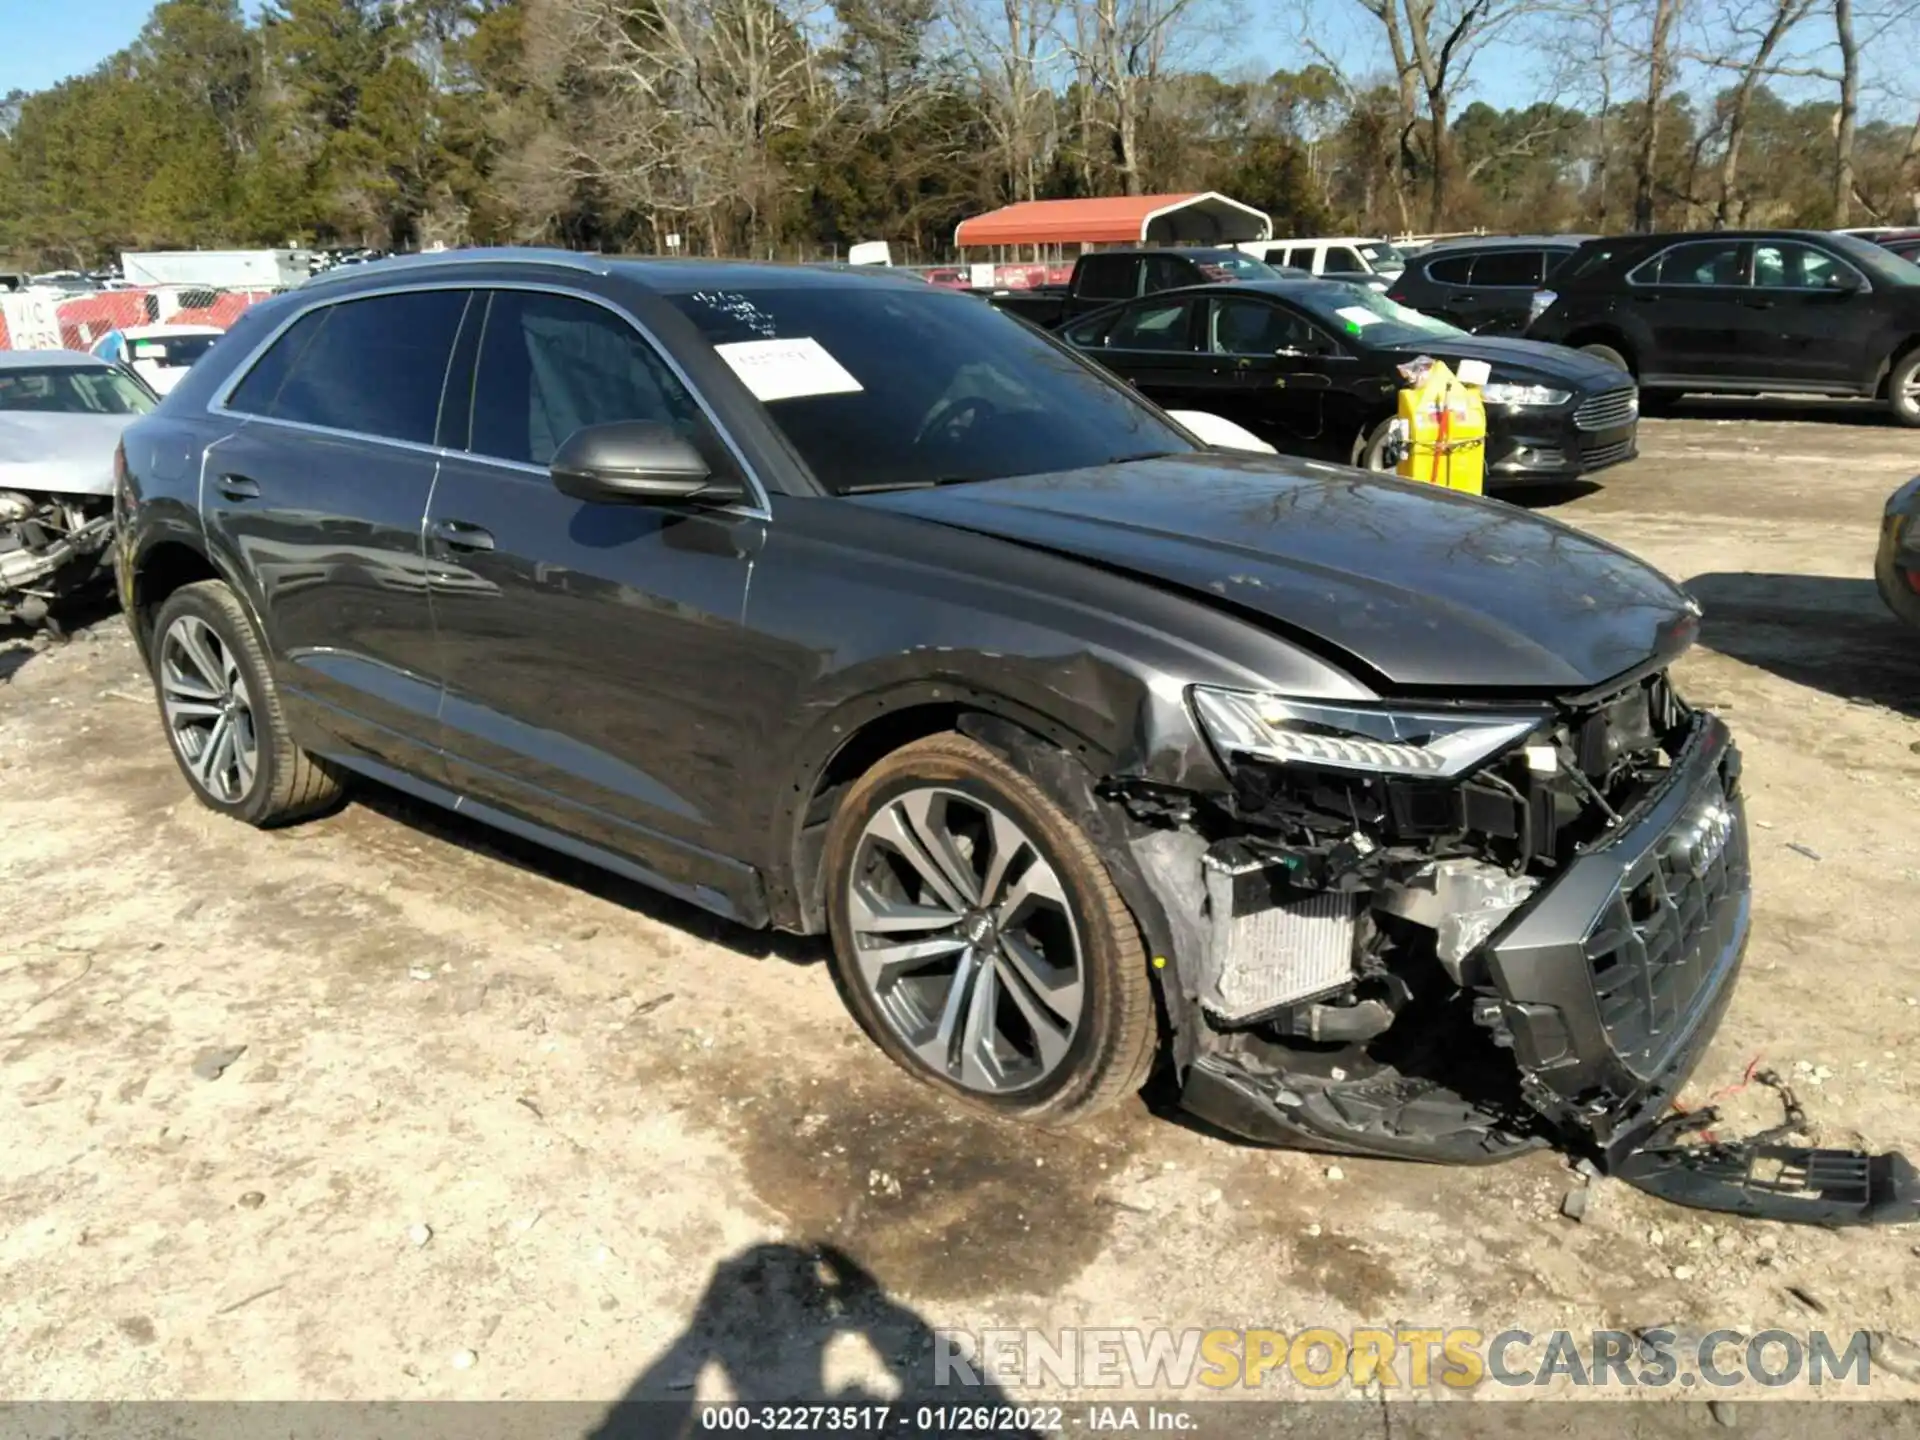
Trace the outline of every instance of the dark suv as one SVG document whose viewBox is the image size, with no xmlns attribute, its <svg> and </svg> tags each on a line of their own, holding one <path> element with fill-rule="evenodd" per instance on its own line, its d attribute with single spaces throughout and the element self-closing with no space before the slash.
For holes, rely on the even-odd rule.
<svg viewBox="0 0 1920 1440">
<path fill-rule="evenodd" d="M 1519 1152 L 1551 1125 L 1651 1184 L 1749 1203 L 1691 1162 L 1627 1163 L 1712 1034 L 1742 957 L 1750 910 L 1739 760 L 1725 726 L 1674 693 L 1666 668 L 1694 639 L 1699 611 L 1668 581 L 1615 548 L 1514 508 L 1341 468 L 1211 452 L 1127 387 L 1028 325 L 916 279 L 753 265 L 480 251 L 358 267 L 261 304 L 125 440 L 116 496 L 118 572 L 170 747 L 203 803 L 256 826 L 312 815 L 362 776 L 604 867 L 742 924 L 829 935 L 831 972 L 866 1032 L 908 1071 L 957 1098 L 1053 1124 L 1132 1092 L 1164 1055 L 1192 1109 L 1243 1135 L 1350 1151 L 1475 1161 Z"/>
<path fill-rule="evenodd" d="M 1510 236 L 1443 241 L 1409 253 L 1405 269 L 1386 291 L 1390 299 L 1473 333 L 1509 337 L 1523 334 L 1533 316 L 1533 297 L 1589 236 L 1514 237 Z"/>
<path fill-rule="evenodd" d="M 1859 237 L 1828 232 L 1770 231 L 1638 236 L 1595 240 L 1583 246 L 1557 273 L 1527 334 L 1533 338 L 1575 346 L 1632 370 L 1640 384 L 1644 410 L 1689 392 L 1808 394 L 1881 398 L 1899 422 L 1920 427 L 1920 268 Z"/>
</svg>

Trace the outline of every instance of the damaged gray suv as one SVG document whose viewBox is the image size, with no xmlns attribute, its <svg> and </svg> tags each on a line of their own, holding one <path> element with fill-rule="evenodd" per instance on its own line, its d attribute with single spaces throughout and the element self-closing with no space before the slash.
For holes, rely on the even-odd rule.
<svg viewBox="0 0 1920 1440">
<path fill-rule="evenodd" d="M 359 267 L 262 304 L 125 440 L 117 496 L 117 568 L 175 758 L 206 805 L 259 826 L 316 813 L 363 776 L 616 871 L 742 924 L 831 936 L 833 976 L 865 1031 L 909 1073 L 959 1099 L 1024 1119 L 1067 1122 L 1139 1089 L 1158 1063 L 1189 1110 L 1242 1137 L 1335 1152 L 1478 1163 L 1558 1138 L 1641 1184 L 1695 1204 L 1837 1222 L 1912 1214 L 1912 1173 L 1897 1156 L 1694 1145 L 1663 1115 L 1726 1004 L 1747 936 L 1750 883 L 1737 754 L 1724 725 L 1676 695 L 1666 670 L 1695 638 L 1699 610 L 1665 578 L 1611 546 L 1511 508 L 1331 466 L 1220 453 L 1067 348 L 977 301 L 904 278 L 809 269 L 477 251 Z"/>
</svg>

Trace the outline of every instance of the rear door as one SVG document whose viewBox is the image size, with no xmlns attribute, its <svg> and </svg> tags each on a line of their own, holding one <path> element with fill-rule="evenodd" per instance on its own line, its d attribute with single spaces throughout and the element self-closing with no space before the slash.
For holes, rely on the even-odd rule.
<svg viewBox="0 0 1920 1440">
<path fill-rule="evenodd" d="M 735 465 L 679 373 L 629 316 L 591 294 L 497 288 L 476 298 L 486 308 L 471 378 L 453 399 L 458 419 L 425 522 L 433 604 L 446 686 L 440 733 L 452 787 L 511 818 L 576 837 L 638 862 L 649 880 L 718 910 L 738 910 L 747 872 L 711 851 L 717 814 L 733 801 L 739 757 L 755 713 L 738 701 L 753 668 L 740 625 L 750 567 L 764 540 L 766 509 L 760 502 L 720 507 L 589 503 L 559 493 L 546 468 L 558 446 L 580 427 L 625 419 L 667 423 L 695 441 L 717 468 Z"/>
<path fill-rule="evenodd" d="M 1544 256 L 1541 250 L 1522 248 L 1484 251 L 1473 257 L 1470 287 L 1458 297 L 1465 328 L 1481 334 L 1518 335 L 1526 326 L 1532 296 L 1544 282 Z"/>
<path fill-rule="evenodd" d="M 431 288 L 345 299 L 310 309 L 287 324 L 210 408 L 244 423 L 207 449 L 201 503 L 210 536 L 250 587 L 294 725 L 315 750 L 350 749 L 414 771 L 429 766 L 440 688 L 421 546 L 421 527 L 439 461 L 435 438 L 448 362 L 467 302 L 464 290 Z"/>
<path fill-rule="evenodd" d="M 1144 298 L 1124 308 L 1105 328 L 1104 340 L 1086 352 L 1164 408 L 1203 408 L 1211 387 L 1212 359 L 1198 350 L 1197 319 L 1205 304 L 1192 296 L 1171 294 Z"/>
<path fill-rule="evenodd" d="M 1747 281 L 1751 245 L 1735 239 L 1705 239 L 1672 245 L 1628 273 L 1628 303 L 1652 340 L 1651 352 L 1639 357 L 1642 383 L 1657 378 L 1709 377 L 1747 381 L 1754 378 L 1753 343 L 1761 327 L 1759 313 L 1750 307 Z"/>
</svg>

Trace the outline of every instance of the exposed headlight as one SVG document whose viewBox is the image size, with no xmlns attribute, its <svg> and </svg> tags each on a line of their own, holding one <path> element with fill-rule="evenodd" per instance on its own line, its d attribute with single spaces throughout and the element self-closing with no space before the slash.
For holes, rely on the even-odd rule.
<svg viewBox="0 0 1920 1440">
<path fill-rule="evenodd" d="M 1571 392 L 1540 385 L 1495 382 L 1481 387 L 1483 402 L 1489 405 L 1532 407 L 1551 407 L 1566 403 L 1571 397 Z"/>
<path fill-rule="evenodd" d="M 1281 763 L 1404 776 L 1442 779 L 1460 776 L 1523 739 L 1540 725 L 1546 714 L 1504 715 L 1357 708 L 1262 694 L 1195 686 L 1192 691 L 1194 709 L 1205 732 L 1222 756 L 1243 755 Z"/>
</svg>

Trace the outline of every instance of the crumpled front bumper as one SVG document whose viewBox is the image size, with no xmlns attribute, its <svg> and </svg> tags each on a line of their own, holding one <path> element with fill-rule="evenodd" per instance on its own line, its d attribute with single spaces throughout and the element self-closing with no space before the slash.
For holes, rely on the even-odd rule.
<svg viewBox="0 0 1920 1440">
<path fill-rule="evenodd" d="M 1750 920 L 1750 871 L 1739 756 L 1724 723 L 1700 713 L 1663 788 L 1541 890 L 1488 941 L 1483 952 L 1493 991 L 1476 1016 L 1513 1055 L 1525 1104 L 1577 1149 L 1592 1149 L 1609 1174 L 1682 1204 L 1769 1218 L 1827 1224 L 1882 1223 L 1920 1218 L 1920 1188 L 1905 1158 L 1767 1145 L 1679 1144 L 1690 1125 L 1668 1110 L 1700 1059 L 1730 999 L 1746 946 Z M 1190 1069 L 1184 1100 L 1220 1127 L 1271 1143 L 1458 1162 L 1501 1158 L 1522 1148 L 1518 1138 L 1460 1128 L 1453 1145 L 1353 1144 L 1351 1128 L 1316 1134 L 1311 1104 L 1287 1104 L 1285 1092 L 1223 1055 L 1204 1055 Z"/>
</svg>

